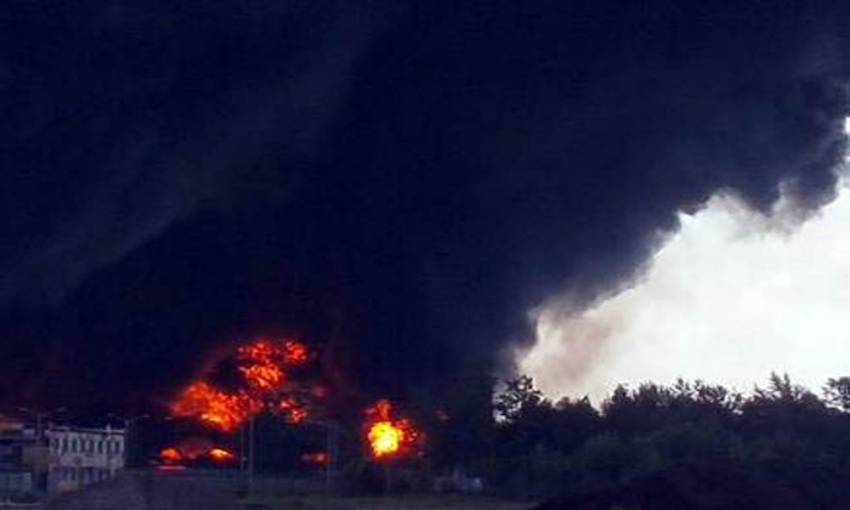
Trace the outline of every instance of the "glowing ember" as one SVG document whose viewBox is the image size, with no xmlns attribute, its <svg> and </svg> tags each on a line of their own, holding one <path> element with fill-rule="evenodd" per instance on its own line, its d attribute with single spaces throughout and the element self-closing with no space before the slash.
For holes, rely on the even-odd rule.
<svg viewBox="0 0 850 510">
<path fill-rule="evenodd" d="M 232 462 L 237 458 L 234 454 L 224 448 L 205 446 L 208 442 L 202 440 L 200 441 L 191 441 L 185 442 L 178 447 L 171 447 L 163 449 L 159 455 L 160 461 L 166 465 L 177 465 L 186 462 L 196 461 L 202 459 L 208 459 L 216 463 L 227 463 Z"/>
<path fill-rule="evenodd" d="M 180 451 L 176 448 L 165 448 L 160 453 L 160 459 L 163 463 L 170 464 L 176 464 L 182 461 L 183 457 Z"/>
<path fill-rule="evenodd" d="M 375 459 L 381 460 L 398 457 L 404 457 L 417 454 L 424 437 L 414 426 L 410 420 L 406 419 L 393 420 L 393 408 L 389 401 L 381 400 L 371 408 L 366 411 L 367 417 L 367 431 L 366 435 L 372 455 Z"/>
<path fill-rule="evenodd" d="M 269 365 L 261 364 L 239 368 L 249 385 L 259 390 L 266 391 L 273 391 L 281 388 L 285 380 L 284 373 L 280 368 L 272 364 Z"/>
<path fill-rule="evenodd" d="M 305 422 L 309 416 L 308 411 L 304 408 L 293 408 L 290 412 L 286 419 L 288 423 L 295 424 L 301 424 Z"/>
<path fill-rule="evenodd" d="M 328 464 L 330 460 L 330 456 L 325 452 L 318 452 L 314 453 L 303 454 L 301 457 L 302 461 L 309 464 L 324 465 Z"/>
<path fill-rule="evenodd" d="M 224 463 L 231 462 L 235 460 L 235 455 L 227 450 L 220 448 L 212 448 L 207 452 L 207 456 L 214 461 L 220 463 Z"/>
<path fill-rule="evenodd" d="M 307 363 L 310 357 L 310 351 L 304 344 L 293 341 L 287 341 L 284 345 L 284 359 L 286 364 L 293 365 L 299 365 Z"/>
<path fill-rule="evenodd" d="M 283 415 L 288 424 L 300 424 L 305 422 L 309 417 L 309 412 L 303 404 L 299 403 L 295 398 L 288 397 L 281 400 L 273 411 L 278 414 Z"/>
</svg>

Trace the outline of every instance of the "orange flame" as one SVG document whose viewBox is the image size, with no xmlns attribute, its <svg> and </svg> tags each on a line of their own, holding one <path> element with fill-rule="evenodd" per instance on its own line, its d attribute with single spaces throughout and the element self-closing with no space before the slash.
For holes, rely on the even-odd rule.
<svg viewBox="0 0 850 510">
<path fill-rule="evenodd" d="M 235 354 L 237 368 L 243 379 L 245 388 L 234 392 L 221 391 L 202 379 L 186 387 L 169 406 L 172 417 L 195 418 L 207 426 L 228 433 L 238 430 L 251 418 L 265 409 L 277 413 L 283 413 L 288 423 L 303 423 L 309 416 L 307 408 L 290 397 L 280 395 L 285 392 L 287 380 L 286 367 L 304 364 L 311 360 L 312 354 L 306 345 L 295 341 L 273 341 L 261 339 L 252 343 L 238 347 Z"/>
<path fill-rule="evenodd" d="M 267 340 L 259 340 L 251 344 L 239 347 L 237 351 L 238 359 L 247 364 L 239 367 L 248 384 L 257 390 L 270 392 L 281 390 L 286 380 L 284 366 L 300 365 L 306 363 L 309 359 L 309 349 L 301 342 L 289 341 L 274 343 Z"/>
<path fill-rule="evenodd" d="M 424 436 L 418 431 L 409 419 L 393 419 L 393 406 L 388 400 L 380 400 L 372 407 L 367 410 L 367 430 L 366 437 L 370 447 L 372 456 L 378 460 L 409 456 L 419 453 Z"/>
<path fill-rule="evenodd" d="M 226 463 L 231 462 L 235 460 L 235 455 L 227 450 L 220 448 L 212 448 L 207 452 L 207 456 L 214 461 L 220 463 Z"/>
<path fill-rule="evenodd" d="M 284 359 L 286 364 L 291 365 L 301 365 L 307 363 L 310 358 L 310 352 L 306 345 L 299 342 L 291 341 L 287 341 L 284 345 Z"/>
<path fill-rule="evenodd" d="M 171 414 L 176 417 L 195 417 L 208 426 L 226 432 L 232 432 L 240 428 L 247 419 L 261 410 L 262 404 L 250 396 L 242 392 L 234 394 L 225 393 L 216 389 L 204 381 L 200 381 L 192 384 L 186 388 L 170 406 Z"/>
<path fill-rule="evenodd" d="M 278 402 L 277 406 L 272 412 L 283 415 L 288 424 L 303 424 L 309 417 L 309 411 L 305 406 L 292 397 L 287 397 Z"/>
<path fill-rule="evenodd" d="M 280 388 L 283 384 L 285 380 L 284 372 L 278 367 L 272 364 L 267 365 L 263 364 L 258 364 L 245 367 L 239 367 L 239 368 L 249 385 L 258 390 L 265 391 L 274 391 Z"/>
<path fill-rule="evenodd" d="M 175 465 L 180 464 L 186 461 L 194 461 L 203 458 L 207 458 L 217 463 L 229 463 L 236 459 L 236 455 L 225 449 L 216 447 L 212 448 L 205 448 L 198 445 L 186 444 L 179 447 L 172 447 L 166 448 L 161 451 L 159 456 L 162 463 L 168 465 Z"/>
<path fill-rule="evenodd" d="M 168 464 L 177 464 L 183 460 L 183 456 L 180 451 L 176 448 L 167 448 L 162 450 L 159 455 L 162 462 Z"/>
</svg>

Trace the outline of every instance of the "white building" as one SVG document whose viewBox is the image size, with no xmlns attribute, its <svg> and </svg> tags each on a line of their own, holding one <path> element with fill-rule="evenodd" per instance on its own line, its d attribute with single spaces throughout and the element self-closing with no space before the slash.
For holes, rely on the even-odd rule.
<svg viewBox="0 0 850 510">
<path fill-rule="evenodd" d="M 125 430 L 107 427 L 103 429 L 71 427 L 52 427 L 45 432 L 49 448 L 48 492 L 60 492 L 78 489 L 83 486 L 112 478 L 125 464 Z"/>
</svg>

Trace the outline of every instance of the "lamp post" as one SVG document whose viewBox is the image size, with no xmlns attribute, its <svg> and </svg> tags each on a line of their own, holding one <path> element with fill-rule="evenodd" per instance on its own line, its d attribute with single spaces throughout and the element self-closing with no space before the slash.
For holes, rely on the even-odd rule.
<svg viewBox="0 0 850 510">
<path fill-rule="evenodd" d="M 24 407 L 18 407 L 17 409 L 35 418 L 36 422 L 36 437 L 39 442 L 43 439 L 43 429 L 42 424 L 44 419 L 58 413 L 65 411 L 66 407 L 59 407 L 46 411 L 40 411 L 34 410 Z"/>
<path fill-rule="evenodd" d="M 322 421 L 317 420 L 307 422 L 325 428 L 326 434 L 325 449 L 327 456 L 327 461 L 325 464 L 325 477 L 326 493 L 330 494 L 332 485 L 332 471 L 335 465 L 338 454 L 338 435 L 344 430 L 337 423 L 330 421 Z"/>
<path fill-rule="evenodd" d="M 255 418 L 252 414 L 249 421 L 249 447 L 248 470 L 248 493 L 253 494 L 255 461 Z"/>
</svg>

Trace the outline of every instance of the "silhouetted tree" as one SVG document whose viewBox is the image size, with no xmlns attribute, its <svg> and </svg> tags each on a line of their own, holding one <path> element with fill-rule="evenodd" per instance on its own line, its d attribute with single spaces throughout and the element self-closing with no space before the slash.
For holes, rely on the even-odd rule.
<svg viewBox="0 0 850 510">
<path fill-rule="evenodd" d="M 850 412 L 850 377 L 842 377 L 838 378 L 829 378 L 824 388 L 824 393 L 827 403 L 845 412 Z"/>
<path fill-rule="evenodd" d="M 496 398 L 495 409 L 497 417 L 501 420 L 507 422 L 512 422 L 517 420 L 525 413 L 531 412 L 540 407 L 545 401 L 542 391 L 534 387 L 533 379 L 525 374 L 505 382 L 505 388 Z"/>
<path fill-rule="evenodd" d="M 493 448 L 495 429 L 493 403 L 493 393 L 494 379 L 482 371 L 475 371 L 451 382 L 445 392 L 446 398 L 441 407 L 436 410 L 432 431 L 432 445 L 435 452 L 434 458 L 441 467 L 452 468 L 462 465 L 468 467 L 477 462 L 483 462 Z"/>
<path fill-rule="evenodd" d="M 585 399 L 564 399 L 552 405 L 525 375 L 507 382 L 489 408 L 496 413 L 489 476 L 494 486 L 514 495 L 538 497 L 600 489 L 615 490 L 659 473 L 675 478 L 678 473 L 725 472 L 730 469 L 752 474 L 754 481 L 779 477 L 782 483 L 794 483 L 798 480 L 815 480 L 813 472 L 830 480 L 845 479 L 834 474 L 850 471 L 850 377 L 829 380 L 824 388 L 825 400 L 792 381 L 788 375 L 772 374 L 765 387 L 756 387 L 749 397 L 719 385 L 680 380 L 671 386 L 645 383 L 633 389 L 620 385 L 602 404 L 599 412 Z M 825 490 L 840 490 L 829 485 Z"/>
</svg>

